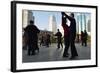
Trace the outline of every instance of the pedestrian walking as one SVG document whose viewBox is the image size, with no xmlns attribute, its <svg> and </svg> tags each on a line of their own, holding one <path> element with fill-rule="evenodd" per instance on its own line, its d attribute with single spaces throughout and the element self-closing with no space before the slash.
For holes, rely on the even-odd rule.
<svg viewBox="0 0 100 73">
<path fill-rule="evenodd" d="M 58 32 L 54 35 L 57 36 L 57 47 L 59 50 L 61 44 L 62 48 L 63 48 L 62 41 L 62 34 L 59 30 L 58 28 Z"/>
</svg>

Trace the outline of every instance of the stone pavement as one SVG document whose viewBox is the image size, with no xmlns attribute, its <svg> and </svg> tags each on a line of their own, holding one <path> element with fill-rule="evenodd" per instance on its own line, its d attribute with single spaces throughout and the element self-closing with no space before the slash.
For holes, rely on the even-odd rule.
<svg viewBox="0 0 100 73">
<path fill-rule="evenodd" d="M 64 48 L 57 49 L 57 44 L 53 44 L 49 47 L 43 46 L 40 47 L 39 45 L 40 52 L 37 54 L 32 56 L 28 56 L 27 54 L 27 50 L 23 50 L 23 51 L 22 55 L 23 53 L 22 57 L 23 59 L 22 58 L 23 63 L 34 62 L 41 62 L 54 61 L 65 61 L 70 60 L 72 59 L 69 59 L 71 55 L 70 56 L 66 58 L 62 57 L 64 49 Z M 71 60 L 81 60 L 91 59 L 91 49 L 89 44 L 86 48 L 85 46 L 80 46 L 82 45 L 78 43 L 74 44 L 76 45 L 76 48 L 79 56 L 77 58 Z M 69 49 L 69 55 L 70 53 L 70 47 Z"/>
</svg>

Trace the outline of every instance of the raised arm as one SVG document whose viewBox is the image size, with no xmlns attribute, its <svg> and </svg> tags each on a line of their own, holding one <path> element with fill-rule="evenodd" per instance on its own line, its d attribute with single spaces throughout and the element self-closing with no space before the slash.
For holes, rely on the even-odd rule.
<svg viewBox="0 0 100 73">
<path fill-rule="evenodd" d="M 67 30 L 65 29 L 69 26 L 66 24 L 66 17 L 62 11 L 62 24 L 63 30 Z"/>
<path fill-rule="evenodd" d="M 69 29 L 68 25 L 66 24 L 67 20 L 66 16 L 65 15 L 63 11 L 62 13 L 62 26 L 64 30 Z"/>
<path fill-rule="evenodd" d="M 66 17 L 64 17 L 64 12 L 60 13 L 62 14 L 62 26 L 66 25 Z"/>
<path fill-rule="evenodd" d="M 71 21 L 72 19 L 73 21 L 73 18 L 69 16 L 64 12 L 63 13 L 66 17 L 67 18 Z"/>
</svg>

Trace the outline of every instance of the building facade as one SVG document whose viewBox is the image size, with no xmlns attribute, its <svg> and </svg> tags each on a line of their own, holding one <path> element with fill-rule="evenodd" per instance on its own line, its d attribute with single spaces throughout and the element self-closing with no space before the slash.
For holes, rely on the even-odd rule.
<svg viewBox="0 0 100 73">
<path fill-rule="evenodd" d="M 33 12 L 30 10 L 22 10 L 22 27 L 24 28 L 28 25 L 30 20 L 31 20 L 35 21 L 34 20 Z"/>
<path fill-rule="evenodd" d="M 57 31 L 57 25 L 55 16 L 51 15 L 50 14 L 49 21 L 49 31 L 53 32 L 54 35 Z"/>
</svg>

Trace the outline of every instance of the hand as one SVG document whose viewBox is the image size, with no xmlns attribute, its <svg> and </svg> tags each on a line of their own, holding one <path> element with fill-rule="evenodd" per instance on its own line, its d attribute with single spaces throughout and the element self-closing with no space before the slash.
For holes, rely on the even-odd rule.
<svg viewBox="0 0 100 73">
<path fill-rule="evenodd" d="M 62 15 L 66 14 L 64 13 L 66 12 L 61 12 Z"/>
</svg>

